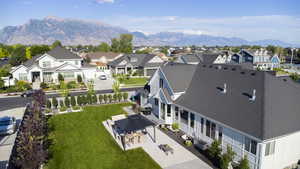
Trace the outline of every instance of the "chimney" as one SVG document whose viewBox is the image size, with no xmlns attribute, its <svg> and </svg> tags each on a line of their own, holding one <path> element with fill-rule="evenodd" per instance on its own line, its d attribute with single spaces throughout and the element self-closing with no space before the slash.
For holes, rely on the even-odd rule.
<svg viewBox="0 0 300 169">
<path fill-rule="evenodd" d="M 255 101 L 256 97 L 256 91 L 257 90 L 253 89 L 253 93 L 251 98 L 250 99 L 251 101 Z"/>
<path fill-rule="evenodd" d="M 222 93 L 224 93 L 224 95 L 227 91 L 227 84 L 225 82 L 224 85 Z"/>
</svg>

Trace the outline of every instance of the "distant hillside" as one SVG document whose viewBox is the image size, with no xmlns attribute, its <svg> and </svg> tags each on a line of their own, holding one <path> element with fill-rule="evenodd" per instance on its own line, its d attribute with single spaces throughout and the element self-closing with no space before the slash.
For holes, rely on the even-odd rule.
<svg viewBox="0 0 300 169">
<path fill-rule="evenodd" d="M 125 29 L 99 22 L 71 19 L 64 19 L 53 17 L 47 17 L 41 20 L 36 19 L 32 19 L 26 24 L 18 26 L 8 26 L 0 30 L 0 43 L 11 44 L 21 43 L 22 44 L 50 44 L 59 39 L 64 45 L 75 45 L 80 44 L 85 45 L 89 44 L 96 45 L 102 42 L 106 42 L 109 43 L 112 38 L 117 37 L 121 34 L 126 33 L 132 33 L 134 36 L 134 45 L 138 46 L 141 45 L 152 45 L 150 46 L 165 45 L 179 46 L 190 45 L 200 45 L 213 46 L 217 45 L 222 46 L 226 45 L 230 46 L 245 45 L 260 45 L 264 46 L 268 45 L 291 46 L 295 45 L 276 40 L 263 40 L 251 42 L 240 38 L 230 38 L 205 35 L 196 35 L 172 32 L 163 32 L 155 34 L 146 35 L 141 32 L 131 32 Z"/>
</svg>

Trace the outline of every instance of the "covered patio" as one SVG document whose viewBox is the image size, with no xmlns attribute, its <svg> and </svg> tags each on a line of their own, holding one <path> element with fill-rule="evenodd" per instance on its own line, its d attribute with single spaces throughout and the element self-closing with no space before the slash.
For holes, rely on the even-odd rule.
<svg viewBox="0 0 300 169">
<path fill-rule="evenodd" d="M 112 126 L 115 137 L 120 137 L 121 142 L 124 150 L 128 147 L 132 145 L 145 142 L 146 137 L 147 133 L 154 143 L 156 142 L 156 124 L 139 114 L 133 114 L 135 115 L 130 115 L 126 118 L 114 121 L 114 123 Z M 152 136 L 147 130 L 148 127 L 152 127 L 153 131 Z"/>
</svg>

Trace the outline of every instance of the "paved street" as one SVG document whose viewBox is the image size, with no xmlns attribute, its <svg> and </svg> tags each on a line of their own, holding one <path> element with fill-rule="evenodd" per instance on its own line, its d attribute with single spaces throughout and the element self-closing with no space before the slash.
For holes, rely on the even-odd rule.
<svg viewBox="0 0 300 169">
<path fill-rule="evenodd" d="M 107 79 L 105 80 L 101 80 L 98 78 L 95 79 L 95 83 L 94 90 L 105 90 L 112 89 L 112 86 L 114 82 L 114 79 L 111 77 L 107 77 Z"/>
<path fill-rule="evenodd" d="M 8 96 L 10 97 L 0 98 L 0 116 L 2 113 L 2 111 L 11 109 L 20 107 L 24 107 L 27 103 L 31 101 L 31 98 L 23 98 L 19 96 Z M 98 94 L 110 93 L 114 92 L 110 89 L 106 90 L 97 90 L 96 93 Z M 123 92 L 127 91 L 134 91 L 141 88 L 125 88 L 120 90 Z M 85 94 L 87 92 L 73 92 L 70 94 L 76 96 L 81 94 Z M 47 97 L 54 97 L 54 96 L 58 97 L 60 95 L 58 94 L 47 94 Z"/>
<path fill-rule="evenodd" d="M 9 159 L 12 148 L 16 137 L 16 133 L 11 135 L 5 136 L 0 136 L 0 169 L 5 169 L 5 167 Z M 23 116 L 25 109 L 26 108 L 22 107 L 20 108 L 15 108 L 10 110 L 2 111 L 1 110 L 0 117 L 7 116 L 12 116 L 16 117 L 17 121 L 17 124 L 18 126 Z"/>
</svg>

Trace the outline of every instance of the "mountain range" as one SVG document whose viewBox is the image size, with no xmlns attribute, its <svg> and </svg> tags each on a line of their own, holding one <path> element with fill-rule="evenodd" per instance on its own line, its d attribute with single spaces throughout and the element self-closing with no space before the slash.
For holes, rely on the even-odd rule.
<svg viewBox="0 0 300 169">
<path fill-rule="evenodd" d="M 64 45 L 76 45 L 80 44 L 85 45 L 97 45 L 102 42 L 110 43 L 110 39 L 117 37 L 121 34 L 130 33 L 134 35 L 134 39 L 133 42 L 135 46 L 140 46 L 144 45 L 153 46 L 167 45 L 174 46 L 199 45 L 214 46 L 218 45 L 220 46 L 259 45 L 264 46 L 269 45 L 273 45 L 287 47 L 296 45 L 277 40 L 271 40 L 271 39 L 256 41 L 248 41 L 244 39 L 232 37 L 232 38 L 216 36 L 188 34 L 177 32 L 163 32 L 147 35 L 141 32 L 130 32 L 129 30 L 119 27 L 100 22 L 74 19 L 65 19 L 54 17 L 47 17 L 43 19 L 32 19 L 23 25 L 15 26 L 7 26 L 0 30 L 0 43 L 9 44 L 50 44 L 59 39 Z"/>
</svg>

